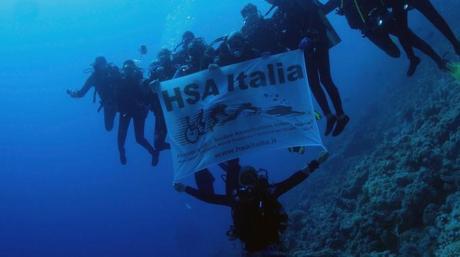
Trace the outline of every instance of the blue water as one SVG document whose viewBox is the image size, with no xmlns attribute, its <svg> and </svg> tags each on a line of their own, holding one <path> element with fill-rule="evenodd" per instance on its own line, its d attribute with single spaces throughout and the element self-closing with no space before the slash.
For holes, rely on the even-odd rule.
<svg viewBox="0 0 460 257">
<path fill-rule="evenodd" d="M 102 113 L 96 113 L 97 105 L 92 103 L 90 93 L 85 99 L 75 100 L 68 98 L 64 90 L 79 88 L 89 74 L 83 72 L 97 55 L 106 55 L 112 63 L 119 64 L 128 58 L 139 58 L 138 47 L 145 43 L 150 49 L 143 65 L 154 59 L 157 49 L 164 46 L 173 47 L 184 30 L 191 30 L 209 40 L 238 29 L 241 24 L 239 10 L 248 1 L 236 0 L 219 1 L 205 0 L 97 0 L 62 1 L 56 0 L 2 0 L 0 4 L 0 103 L 2 114 L 0 125 L 0 257 L 38 257 L 129 256 L 134 257 L 157 256 L 176 257 L 221 256 L 218 251 L 237 252 L 239 246 L 226 240 L 225 232 L 230 224 L 229 209 L 206 205 L 172 190 L 172 170 L 171 159 L 168 152 L 162 153 L 160 167 L 152 168 L 146 151 L 135 144 L 132 131 L 128 135 L 127 150 L 129 164 L 125 167 L 119 164 L 115 132 L 107 133 L 103 127 Z M 370 77 L 380 66 L 390 63 L 396 68 L 406 68 L 403 60 L 390 60 L 361 37 L 358 32 L 349 30 L 343 18 L 333 16 L 332 20 L 344 42 L 332 51 L 334 76 L 345 100 L 345 107 L 353 118 L 363 114 L 363 107 L 372 102 L 381 88 L 377 82 L 386 75 L 380 74 L 381 78 Z M 262 163 L 261 156 L 249 157 L 244 161 L 259 164 L 273 172 L 272 180 L 283 178 L 307 161 L 309 156 L 293 158 L 284 153 Z M 152 140 L 153 118 L 149 117 L 146 128 L 146 136 Z M 252 1 L 265 12 L 269 8 L 263 0 Z"/>
</svg>

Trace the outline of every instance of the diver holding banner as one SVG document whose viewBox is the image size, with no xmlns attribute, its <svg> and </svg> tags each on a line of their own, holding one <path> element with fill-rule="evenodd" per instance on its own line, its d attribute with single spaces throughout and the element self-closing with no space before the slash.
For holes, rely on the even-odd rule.
<svg viewBox="0 0 460 257">
<path fill-rule="evenodd" d="M 292 51 L 287 53 L 252 60 L 216 69 L 203 71 L 161 83 L 159 95 L 168 130 L 175 173 L 175 180 L 179 180 L 209 166 L 262 150 L 286 148 L 299 145 L 308 146 L 323 146 L 315 118 L 310 92 L 306 78 L 304 56 L 302 51 Z"/>
</svg>

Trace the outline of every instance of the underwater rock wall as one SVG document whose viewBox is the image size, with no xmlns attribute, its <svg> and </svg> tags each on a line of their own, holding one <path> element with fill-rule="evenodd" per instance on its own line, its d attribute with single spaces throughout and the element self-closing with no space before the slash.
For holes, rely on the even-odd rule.
<svg viewBox="0 0 460 257">
<path fill-rule="evenodd" d="M 386 257 L 460 257 L 460 83 L 440 72 L 425 58 L 422 66 L 413 79 L 400 78 L 400 82 L 388 86 L 387 92 L 375 106 L 369 109 L 369 115 L 361 120 L 354 120 L 352 127 L 332 144 L 333 155 L 326 165 L 307 183 L 300 194 L 295 196 L 297 200 L 288 199 L 291 225 L 284 239 L 292 257 L 337 257 L 341 256 Z"/>
</svg>

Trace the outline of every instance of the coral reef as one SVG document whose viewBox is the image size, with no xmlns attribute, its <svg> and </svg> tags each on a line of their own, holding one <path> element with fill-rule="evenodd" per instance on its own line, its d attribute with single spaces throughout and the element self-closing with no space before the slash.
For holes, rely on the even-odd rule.
<svg viewBox="0 0 460 257">
<path fill-rule="evenodd" d="M 284 240 L 289 249 L 291 257 L 349 257 L 353 256 L 372 257 L 449 257 L 460 256 L 460 87 L 455 79 L 430 67 L 423 67 L 417 77 L 388 87 L 388 91 L 370 112 L 362 121 L 355 121 L 355 125 L 340 139 L 349 138 L 331 147 L 336 155 L 324 167 L 324 173 L 312 178 L 303 190 L 300 202 L 289 202 L 291 225 Z"/>
</svg>

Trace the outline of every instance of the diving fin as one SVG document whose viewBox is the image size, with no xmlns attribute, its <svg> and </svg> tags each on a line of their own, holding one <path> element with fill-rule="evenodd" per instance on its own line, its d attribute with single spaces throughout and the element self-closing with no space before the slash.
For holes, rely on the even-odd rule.
<svg viewBox="0 0 460 257">
<path fill-rule="evenodd" d="M 457 82 L 460 82 L 460 63 L 456 62 L 458 63 L 450 63 L 448 66 L 449 69 L 451 74 Z"/>
<path fill-rule="evenodd" d="M 318 121 L 322 119 L 322 117 L 321 113 L 317 112 L 319 111 L 314 111 L 315 119 Z"/>
</svg>

